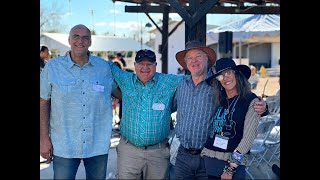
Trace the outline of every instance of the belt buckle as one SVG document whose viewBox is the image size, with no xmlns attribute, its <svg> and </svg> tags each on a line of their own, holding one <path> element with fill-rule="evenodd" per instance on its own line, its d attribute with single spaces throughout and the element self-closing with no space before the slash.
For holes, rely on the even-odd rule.
<svg viewBox="0 0 320 180">
<path fill-rule="evenodd" d="M 200 149 L 190 148 L 189 150 L 190 154 L 195 155 L 199 154 Z"/>
</svg>

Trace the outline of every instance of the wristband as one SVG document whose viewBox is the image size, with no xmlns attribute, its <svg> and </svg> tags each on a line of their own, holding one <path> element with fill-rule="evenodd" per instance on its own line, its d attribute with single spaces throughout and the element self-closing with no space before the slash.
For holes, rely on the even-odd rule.
<svg viewBox="0 0 320 180">
<path fill-rule="evenodd" d="M 244 157 L 244 155 L 240 153 L 239 153 L 235 150 L 231 155 L 233 158 L 234 159 L 238 161 L 239 163 L 242 162 L 242 161 Z"/>
</svg>

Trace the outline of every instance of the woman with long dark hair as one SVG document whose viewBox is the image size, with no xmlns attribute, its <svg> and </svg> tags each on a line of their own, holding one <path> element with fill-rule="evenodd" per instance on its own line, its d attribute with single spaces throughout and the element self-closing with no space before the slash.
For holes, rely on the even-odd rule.
<svg viewBox="0 0 320 180">
<path fill-rule="evenodd" d="M 254 103 L 260 100 L 251 90 L 250 82 L 248 82 L 251 72 L 249 67 L 245 65 L 236 65 L 233 59 L 227 58 L 222 58 L 217 60 L 215 66 L 215 74 L 207 80 L 208 84 L 213 86 L 216 100 L 216 109 L 211 126 L 210 134 L 204 148 L 201 153 L 204 159 L 207 173 L 209 179 L 245 179 L 245 167 L 247 155 L 256 136 L 258 124 L 260 119 L 260 115 L 253 108 Z"/>
</svg>

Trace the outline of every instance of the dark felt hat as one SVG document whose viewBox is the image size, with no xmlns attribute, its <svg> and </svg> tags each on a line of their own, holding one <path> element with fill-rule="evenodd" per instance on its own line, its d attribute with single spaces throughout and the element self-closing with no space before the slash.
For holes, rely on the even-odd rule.
<svg viewBox="0 0 320 180">
<path fill-rule="evenodd" d="M 212 48 L 206 47 L 205 43 L 201 42 L 197 40 L 193 40 L 186 43 L 186 49 L 178 52 L 176 54 L 176 58 L 179 64 L 185 69 L 187 69 L 187 67 L 186 63 L 184 59 L 187 52 L 192 49 L 198 49 L 206 53 L 207 54 L 210 66 L 214 64 L 216 60 L 216 53 Z"/>
<path fill-rule="evenodd" d="M 213 67 L 215 70 L 215 74 L 206 80 L 206 82 L 210 85 L 213 78 L 214 78 L 219 75 L 222 71 L 224 71 L 228 69 L 238 70 L 238 71 L 242 72 L 243 75 L 248 79 L 249 79 L 251 75 L 251 71 L 249 67 L 250 66 L 239 64 L 241 65 L 236 65 L 234 60 L 230 58 L 221 58 L 217 60 L 215 64 L 215 67 Z"/>
</svg>

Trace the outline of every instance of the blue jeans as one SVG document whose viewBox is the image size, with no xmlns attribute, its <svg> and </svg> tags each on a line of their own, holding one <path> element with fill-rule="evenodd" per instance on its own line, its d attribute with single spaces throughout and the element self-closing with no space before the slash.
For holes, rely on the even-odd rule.
<svg viewBox="0 0 320 180">
<path fill-rule="evenodd" d="M 180 145 L 178 151 L 175 163 L 174 170 L 174 179 L 208 179 L 206 172 L 204 161 L 200 154 L 196 155 L 193 155 L 188 152 Z"/>
<path fill-rule="evenodd" d="M 86 179 L 106 179 L 107 165 L 108 158 L 108 154 L 103 154 L 105 155 L 101 155 L 83 159 L 81 158 L 63 158 L 58 156 L 54 156 L 53 159 L 53 163 L 54 179 L 75 179 L 78 168 L 80 164 L 81 160 L 83 160 L 85 168 L 86 174 Z"/>
</svg>

